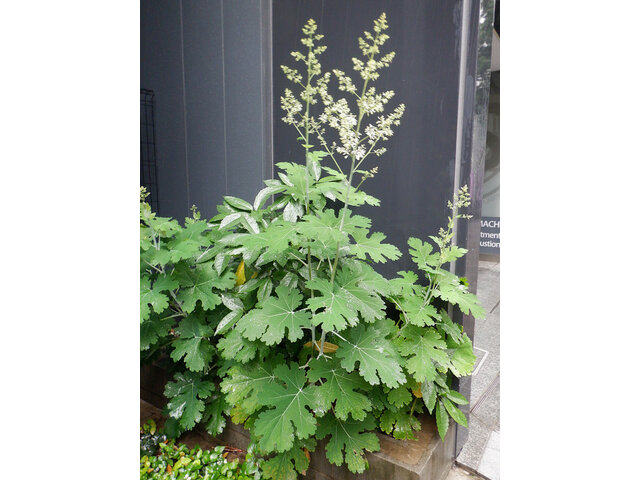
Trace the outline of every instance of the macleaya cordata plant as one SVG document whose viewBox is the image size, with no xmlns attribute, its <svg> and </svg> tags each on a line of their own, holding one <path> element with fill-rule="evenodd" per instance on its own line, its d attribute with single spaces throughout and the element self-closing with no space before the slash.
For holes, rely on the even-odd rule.
<svg viewBox="0 0 640 480">
<path fill-rule="evenodd" d="M 353 207 L 380 202 L 362 190 L 363 183 L 379 171 L 368 162 L 385 154 L 383 143 L 391 137 L 406 108 L 401 104 L 384 114 L 395 92 L 378 92 L 374 85 L 382 70 L 391 64 L 395 53 L 381 51 L 388 38 L 386 16 L 382 14 L 358 41 L 362 57 L 353 59 L 353 77 L 340 70 L 323 73 L 319 57 L 325 50 L 313 19 L 303 27 L 303 51 L 291 53 L 298 67 L 281 67 L 292 85 L 282 95 L 283 121 L 296 130 L 305 164 L 279 163 L 278 178 L 267 181 L 252 203 L 229 196 L 210 222 L 201 221 L 196 212 L 183 228 L 169 219 L 156 218 L 147 207 L 141 207 L 141 310 L 141 346 L 151 359 L 152 353 L 166 351 L 178 365 L 174 380 L 166 386 L 168 427 L 175 435 L 202 422 L 213 435 L 223 429 L 226 415 L 250 430 L 253 447 L 268 458 L 263 465 L 266 478 L 294 479 L 309 466 L 309 454 L 321 439 L 329 462 L 358 473 L 368 468 L 365 452 L 379 450 L 377 429 L 400 439 L 412 439 L 421 426 L 417 416 L 426 410 L 435 415 L 439 434 L 444 438 L 451 418 L 466 427 L 466 418 L 457 406 L 468 401 L 451 387 L 453 378 L 471 374 L 475 360 L 470 339 L 450 317 L 448 309 L 455 308 L 479 318 L 485 314 L 464 281 L 445 268 L 467 252 L 452 243 L 454 222 L 467 216 L 462 212 L 470 203 L 466 186 L 460 189 L 448 205 L 451 212 L 446 226 L 429 243 L 410 237 L 408 250 L 421 275 L 407 271 L 388 281 L 371 264 L 398 259 L 401 251 L 385 242 L 384 233 L 370 232 L 371 220 L 353 212 Z"/>
</svg>

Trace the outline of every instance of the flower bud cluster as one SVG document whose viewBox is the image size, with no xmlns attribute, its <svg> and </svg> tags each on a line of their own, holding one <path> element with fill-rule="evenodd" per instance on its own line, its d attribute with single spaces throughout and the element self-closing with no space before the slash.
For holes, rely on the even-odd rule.
<svg viewBox="0 0 640 480">
<path fill-rule="evenodd" d="M 304 78 L 297 69 L 282 65 L 281 67 L 287 79 L 303 88 L 298 99 L 290 89 L 285 89 L 285 93 L 281 100 L 281 106 L 286 115 L 281 119 L 286 123 L 293 125 L 300 129 L 311 124 L 317 123 L 308 113 L 308 109 L 303 113 L 303 104 L 315 105 L 319 94 L 325 103 L 327 96 L 332 101 L 327 91 L 331 73 L 327 72 L 322 76 L 321 65 L 317 57 L 326 50 L 326 46 L 314 44 L 325 36 L 316 33 L 317 26 L 314 20 L 310 19 L 302 29 L 305 36 L 300 42 L 309 48 L 307 56 L 298 51 L 290 52 L 295 61 L 304 63 L 307 71 L 307 82 L 303 84 Z"/>
<path fill-rule="evenodd" d="M 286 88 L 284 95 L 281 99 L 281 108 L 285 111 L 286 115 L 282 119 L 285 124 L 298 125 L 299 121 L 296 117 L 302 110 L 303 106 L 301 102 L 297 99 L 290 89 Z"/>
<path fill-rule="evenodd" d="M 470 196 L 467 185 L 465 185 L 453 194 L 453 201 L 447 201 L 447 207 L 451 210 L 452 215 L 448 217 L 448 227 L 446 231 L 441 227 L 438 233 L 438 236 L 440 240 L 440 245 L 444 246 L 451 242 L 453 235 L 452 229 L 454 224 L 454 219 L 459 218 L 468 219 L 472 218 L 472 215 L 458 213 L 460 209 L 467 207 L 471 205 Z"/>
<path fill-rule="evenodd" d="M 339 90 L 349 92 L 347 93 L 356 94 L 356 87 L 350 77 L 348 76 L 342 71 L 335 69 L 333 71 L 338 80 L 339 84 Z"/>
<path fill-rule="evenodd" d="M 467 184 L 458 190 L 458 192 L 454 193 L 453 202 L 448 200 L 447 204 L 448 208 L 454 212 L 462 208 L 468 207 L 471 203 Z"/>
<path fill-rule="evenodd" d="M 375 145 L 380 140 L 385 141 L 389 139 L 393 134 L 392 126 L 400 125 L 400 119 L 403 115 L 405 108 L 405 104 L 401 104 L 395 108 L 393 112 L 385 116 L 379 116 L 375 124 L 370 124 L 365 127 L 365 134 L 368 138 L 368 143 L 371 145 Z"/>
<path fill-rule="evenodd" d="M 358 72 L 364 81 L 362 93 L 358 94 L 358 88 L 351 77 L 341 70 L 335 69 L 333 73 L 338 81 L 338 90 L 348 93 L 356 97 L 357 111 L 352 111 L 349 103 L 345 97 L 335 100 L 328 90 L 331 72 L 321 73 L 321 66 L 317 57 L 327 48 L 314 43 L 323 37 L 317 34 L 317 25 L 313 20 L 309 20 L 302 30 L 305 36 L 301 42 L 309 49 L 307 56 L 297 52 L 291 52 L 294 59 L 305 64 L 307 71 L 307 83 L 297 69 L 282 66 L 286 78 L 302 88 L 297 96 L 287 88 L 280 102 L 285 113 L 283 121 L 296 127 L 301 134 L 306 136 L 309 132 L 313 133 L 332 156 L 336 153 L 359 164 L 371 153 L 380 156 L 387 151 L 384 147 L 375 148 L 378 142 L 388 140 L 393 134 L 393 127 L 399 125 L 405 109 L 404 103 L 400 105 L 387 115 L 378 115 L 375 121 L 365 126 L 361 125 L 363 118 L 377 114 L 383 114 L 386 104 L 395 96 L 392 90 L 378 93 L 374 87 L 367 84 L 376 80 L 379 76 L 379 70 L 390 65 L 395 55 L 393 51 L 376 58 L 389 36 L 383 33 L 388 27 L 384 13 L 374 23 L 373 33 L 365 32 L 358 42 L 364 58 L 353 58 L 354 70 Z M 336 131 L 340 143 L 332 142 L 330 149 L 325 137 L 326 127 Z M 321 114 L 317 117 L 311 116 L 309 106 L 318 103 L 318 96 L 324 107 Z"/>
<path fill-rule="evenodd" d="M 375 87 L 370 87 L 366 94 L 359 100 L 359 105 L 362 110 L 364 115 L 370 115 L 374 113 L 382 113 L 384 110 L 384 105 L 396 94 L 392 90 L 377 94 L 376 93 Z"/>
</svg>

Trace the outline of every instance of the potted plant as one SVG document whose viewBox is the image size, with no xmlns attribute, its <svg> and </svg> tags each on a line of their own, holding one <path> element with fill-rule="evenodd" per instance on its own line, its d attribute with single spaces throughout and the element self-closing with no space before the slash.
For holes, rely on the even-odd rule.
<svg viewBox="0 0 640 480">
<path fill-rule="evenodd" d="M 447 270 L 446 264 L 463 256 L 467 250 L 452 244 L 453 222 L 467 216 L 461 211 L 470 204 L 467 187 L 460 188 L 448 205 L 451 212 L 447 225 L 428 241 L 408 238 L 409 252 L 419 272 L 398 272 L 397 278 L 385 279 L 372 265 L 399 258 L 400 250 L 386 242 L 384 233 L 370 231 L 371 221 L 353 211 L 362 204 L 378 205 L 380 201 L 362 190 L 364 182 L 379 172 L 367 162 L 385 154 L 384 142 L 392 136 L 406 108 L 401 104 L 384 114 L 395 92 L 378 92 L 374 85 L 382 70 L 391 64 L 395 52 L 382 52 L 388 36 L 384 13 L 358 41 L 363 56 L 352 60 L 357 81 L 339 69 L 323 73 L 319 58 L 325 50 L 313 19 L 303 27 L 303 52 L 292 52 L 292 58 L 303 68 L 281 67 L 293 86 L 282 95 L 283 121 L 296 130 L 306 164 L 278 163 L 278 178 L 268 180 L 252 202 L 227 196 L 213 219 L 204 222 L 196 211 L 183 228 L 176 221 L 155 216 L 145 202 L 141 203 L 141 349 L 146 352 L 168 351 L 180 369 L 166 387 L 167 434 L 176 435 L 202 422 L 213 436 L 223 430 L 227 417 L 251 430 L 252 443 L 267 460 L 262 464 L 266 478 L 292 478 L 306 470 L 318 440 L 326 439 L 325 453 L 330 463 L 361 473 L 368 467 L 365 452 L 380 449 L 376 430 L 407 440 L 421 427 L 416 416 L 426 410 L 435 415 L 438 431 L 444 438 L 451 418 L 466 427 L 466 419 L 457 406 L 468 401 L 451 387 L 452 378 L 470 374 L 475 361 L 471 341 L 447 313 L 450 305 L 478 318 L 485 314 L 463 280 Z M 330 89 L 333 77 L 338 89 Z"/>
</svg>

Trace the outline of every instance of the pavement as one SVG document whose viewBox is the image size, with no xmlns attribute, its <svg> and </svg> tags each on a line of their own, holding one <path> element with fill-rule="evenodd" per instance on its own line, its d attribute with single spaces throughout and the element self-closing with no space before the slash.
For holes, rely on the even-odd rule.
<svg viewBox="0 0 640 480">
<path fill-rule="evenodd" d="M 457 466 L 453 466 L 445 480 L 484 480 L 484 479 Z"/>
<path fill-rule="evenodd" d="M 478 297 L 487 314 L 485 319 L 476 321 L 475 327 L 474 348 L 477 358 L 471 386 L 469 429 L 469 437 L 456 461 L 466 470 L 477 473 L 491 480 L 500 480 L 500 265 L 499 261 L 480 260 L 478 270 Z M 446 480 L 457 480 L 456 476 Z"/>
</svg>

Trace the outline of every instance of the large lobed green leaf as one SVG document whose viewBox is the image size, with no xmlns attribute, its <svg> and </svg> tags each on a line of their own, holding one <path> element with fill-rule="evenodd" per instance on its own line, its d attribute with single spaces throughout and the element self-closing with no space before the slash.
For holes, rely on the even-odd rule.
<svg viewBox="0 0 640 480">
<path fill-rule="evenodd" d="M 201 310 L 197 313 L 191 314 L 181 321 L 179 327 L 175 330 L 179 337 L 173 343 L 173 351 L 170 357 L 177 362 L 183 357 L 188 369 L 194 371 L 202 371 L 208 366 L 213 357 L 215 350 L 209 339 L 215 331 L 204 321 L 204 315 Z"/>
<path fill-rule="evenodd" d="M 358 371 L 366 381 L 372 385 L 376 385 L 381 382 L 391 388 L 395 388 L 404 383 L 406 378 L 398 361 L 398 355 L 393 346 L 384 333 L 374 326 L 366 326 L 361 324 L 345 332 L 345 340 L 340 340 L 336 356 L 341 359 L 341 366 L 349 372 L 353 371 L 358 363 Z"/>
<path fill-rule="evenodd" d="M 208 433 L 213 436 L 216 436 L 222 433 L 226 424 L 226 417 L 229 413 L 229 406 L 224 396 L 219 394 L 210 397 L 206 403 L 203 415 L 203 422 Z"/>
<path fill-rule="evenodd" d="M 324 242 L 335 249 L 338 242 L 345 243 L 346 238 L 346 234 L 339 229 L 340 220 L 332 210 L 325 210 L 317 215 L 311 214 L 305 215 L 302 221 L 297 224 L 297 231 L 308 240 L 313 241 L 318 240 Z"/>
<path fill-rule="evenodd" d="M 386 237 L 383 233 L 377 232 L 372 234 L 368 238 L 366 230 L 360 230 L 351 234 L 356 244 L 350 245 L 350 252 L 360 259 L 366 259 L 367 255 L 374 262 L 386 263 L 387 259 L 392 260 L 396 260 L 402 255 L 396 246 L 382 242 Z"/>
<path fill-rule="evenodd" d="M 467 287 L 461 283 L 458 277 L 448 272 L 443 272 L 438 275 L 439 279 L 437 287 L 434 291 L 434 296 L 438 297 L 445 301 L 458 306 L 464 314 L 470 314 L 477 319 L 481 319 L 485 317 L 485 313 L 484 309 L 480 304 L 476 296 L 468 291 Z"/>
<path fill-rule="evenodd" d="M 260 413 L 254 425 L 256 435 L 260 436 L 259 445 L 262 450 L 269 452 L 273 451 L 284 452 L 292 448 L 294 436 L 300 439 L 309 438 L 316 430 L 316 418 L 310 410 L 318 404 L 317 387 L 312 385 L 306 385 L 307 379 L 304 370 L 299 369 L 295 363 L 292 367 L 282 364 L 273 369 L 275 376 L 285 384 L 269 383 L 263 387 L 260 401 L 263 405 L 274 407 Z"/>
<path fill-rule="evenodd" d="M 462 334 L 462 338 L 460 342 L 456 342 L 451 338 L 447 340 L 447 345 L 450 358 L 450 362 L 449 369 L 454 375 L 459 377 L 471 374 L 475 365 L 476 357 L 473 351 L 472 343 L 466 334 Z"/>
<path fill-rule="evenodd" d="M 170 399 L 166 407 L 169 416 L 179 421 L 180 426 L 185 429 L 190 429 L 194 427 L 196 423 L 200 421 L 205 407 L 204 399 L 208 398 L 213 392 L 215 387 L 213 383 L 202 379 L 198 373 L 191 372 L 175 373 L 173 381 L 166 384 L 164 393 L 166 397 Z"/>
<path fill-rule="evenodd" d="M 242 363 L 246 363 L 255 358 L 259 348 L 259 343 L 255 341 L 251 341 L 247 339 L 237 329 L 233 329 L 218 341 L 217 347 L 220 352 L 221 357 L 226 360 L 235 360 Z"/>
<path fill-rule="evenodd" d="M 314 451 L 316 444 L 313 438 L 302 440 L 296 438 L 292 448 L 282 453 L 278 453 L 263 463 L 262 468 L 265 478 L 276 480 L 298 480 L 298 472 L 302 473 L 306 471 L 309 465 L 309 458 L 304 449 L 308 451 Z"/>
<path fill-rule="evenodd" d="M 385 317 L 385 305 L 383 301 L 377 293 L 373 293 L 366 286 L 362 286 L 364 282 L 358 272 L 348 268 L 342 268 L 337 272 L 336 279 L 337 291 L 346 297 L 347 304 L 352 309 L 359 313 L 365 321 L 370 323 Z"/>
<path fill-rule="evenodd" d="M 167 336 L 174 322 L 174 318 L 151 318 L 144 321 L 140 326 L 140 350 L 147 350 L 161 338 Z"/>
<path fill-rule="evenodd" d="M 293 342 L 302 338 L 303 334 L 303 327 L 310 327 L 311 315 L 305 310 L 296 310 L 302 303 L 302 296 L 297 290 L 281 285 L 275 289 L 277 297 L 269 297 L 260 304 L 260 308 L 255 308 L 241 318 L 237 323 L 237 327 L 244 337 L 250 340 L 261 340 L 268 345 L 272 345 L 281 342 L 285 336 L 285 331 L 289 341 Z"/>
<path fill-rule="evenodd" d="M 407 242 L 409 246 L 409 253 L 416 264 L 419 268 L 424 269 L 428 266 L 435 267 L 439 267 L 440 257 L 438 253 L 432 253 L 433 247 L 428 243 L 414 237 L 410 237 Z"/>
<path fill-rule="evenodd" d="M 406 326 L 402 332 L 401 336 L 397 339 L 396 344 L 399 351 L 402 355 L 408 358 L 406 365 L 407 371 L 412 374 L 418 382 L 429 381 L 434 381 L 436 376 L 436 370 L 437 366 L 448 366 L 449 362 L 449 358 L 447 354 L 447 344 L 441 337 L 438 332 L 432 329 L 421 329 L 414 326 Z"/>
<path fill-rule="evenodd" d="M 153 306 L 153 311 L 157 313 L 162 313 L 168 306 L 168 297 L 156 289 L 152 288 L 151 287 L 149 278 L 145 276 L 140 278 L 140 311 L 141 323 L 148 319 L 151 313 L 149 305 Z"/>
<path fill-rule="evenodd" d="M 247 251 L 259 253 L 264 249 L 267 250 L 263 253 L 270 262 L 274 260 L 285 251 L 290 248 L 290 244 L 297 244 L 297 224 L 292 223 L 282 219 L 278 219 L 267 226 L 264 231 L 258 234 L 237 236 L 234 243 L 242 245 Z"/>
<path fill-rule="evenodd" d="M 326 448 L 327 459 L 333 464 L 340 467 L 344 462 L 352 473 L 362 473 L 369 466 L 364 451 L 377 451 L 380 447 L 378 437 L 369 430 L 375 429 L 375 422 L 372 416 L 368 416 L 363 420 L 344 420 L 329 415 L 322 418 L 318 425 L 317 438 L 322 439 L 330 435 Z"/>
<path fill-rule="evenodd" d="M 272 356 L 265 360 L 257 361 L 244 365 L 235 365 L 230 368 L 225 378 L 220 385 L 222 392 L 226 394 L 228 402 L 233 405 L 239 405 L 244 416 L 233 420 L 245 421 L 248 415 L 252 414 L 261 408 L 263 405 L 260 400 L 264 387 L 269 384 L 274 383 L 277 379 L 276 374 L 274 372 L 275 366 L 283 361 L 282 355 Z"/>
<path fill-rule="evenodd" d="M 435 307 L 428 303 L 423 293 L 422 295 L 410 295 L 398 299 L 398 302 L 405 316 L 405 320 L 412 325 L 423 326 L 432 326 L 439 317 L 439 315 Z"/>
<path fill-rule="evenodd" d="M 355 325 L 358 321 L 357 313 L 351 308 L 352 301 L 352 297 L 346 290 L 342 290 L 336 285 L 331 285 L 328 280 L 320 278 L 314 278 L 306 283 L 308 289 L 319 292 L 319 294 L 307 300 L 307 304 L 314 313 L 312 320 L 313 326 L 320 326 L 327 331 L 340 331 L 345 329 L 349 325 Z"/>
<path fill-rule="evenodd" d="M 210 244 L 209 239 L 203 234 L 208 227 L 206 222 L 202 221 L 198 221 L 185 225 L 167 245 L 168 250 L 170 253 L 169 258 L 174 263 L 184 259 L 189 259 L 193 257 L 197 257 L 201 252 L 202 248 Z"/>
<path fill-rule="evenodd" d="M 350 373 L 340 366 L 338 359 L 321 358 L 312 360 L 309 365 L 308 378 L 310 382 L 314 383 L 322 379 L 321 385 L 317 387 L 321 405 L 320 409 L 326 413 L 335 404 L 333 411 L 338 418 L 346 420 L 350 414 L 355 420 L 363 420 L 372 407 L 371 400 L 363 393 L 369 389 L 369 385 L 355 373 Z M 323 416 L 318 411 L 318 416 Z"/>
<path fill-rule="evenodd" d="M 231 288 L 235 285 L 235 277 L 232 272 L 228 272 L 219 277 L 211 262 L 190 267 L 182 264 L 178 264 L 174 273 L 174 278 L 179 281 L 181 287 L 177 297 L 178 301 L 182 303 L 182 308 L 186 313 L 190 313 L 195 310 L 198 300 L 204 310 L 212 309 L 221 303 L 220 296 L 213 292 L 214 288 L 222 290 L 227 290 Z"/>
</svg>

